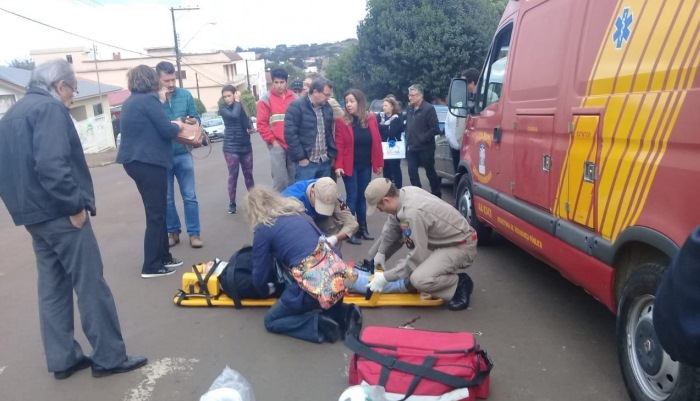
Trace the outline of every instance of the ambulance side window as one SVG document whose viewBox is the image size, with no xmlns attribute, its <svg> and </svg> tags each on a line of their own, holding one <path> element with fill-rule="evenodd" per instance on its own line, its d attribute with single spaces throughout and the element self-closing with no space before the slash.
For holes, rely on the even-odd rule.
<svg viewBox="0 0 700 401">
<path fill-rule="evenodd" d="M 502 89 L 507 66 L 512 30 L 512 23 L 501 29 L 494 40 L 493 45 L 489 54 L 486 65 L 479 80 L 479 86 L 478 90 L 479 96 L 478 105 L 478 109 L 481 110 L 490 105 L 499 101 Z"/>
</svg>

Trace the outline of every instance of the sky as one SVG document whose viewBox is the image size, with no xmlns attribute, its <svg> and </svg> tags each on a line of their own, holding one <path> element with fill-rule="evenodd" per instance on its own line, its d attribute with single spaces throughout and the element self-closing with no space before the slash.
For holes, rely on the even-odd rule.
<svg viewBox="0 0 700 401">
<path fill-rule="evenodd" d="M 29 59 L 30 50 L 75 47 L 93 48 L 93 40 L 105 43 L 96 43 L 98 58 L 111 58 L 112 52 L 120 52 L 123 57 L 130 55 L 126 50 L 144 53 L 144 48 L 170 46 L 174 44 L 171 7 L 198 7 L 199 11 L 175 11 L 175 23 L 183 53 L 207 52 L 213 50 L 234 50 L 238 45 L 244 49 L 252 47 L 273 47 L 279 44 L 289 45 L 334 42 L 356 37 L 357 23 L 366 16 L 366 0 L 194 0 L 187 2 L 176 0 L 0 0 L 0 66 L 14 59 Z M 11 14 L 6 11 L 88 38 L 79 38 Z"/>
</svg>

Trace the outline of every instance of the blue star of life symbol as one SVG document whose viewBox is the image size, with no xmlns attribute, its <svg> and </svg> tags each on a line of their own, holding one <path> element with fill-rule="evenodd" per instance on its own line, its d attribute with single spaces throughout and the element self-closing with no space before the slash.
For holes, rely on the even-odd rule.
<svg viewBox="0 0 700 401">
<path fill-rule="evenodd" d="M 623 10 L 622 14 L 617 17 L 615 24 L 616 29 L 613 35 L 613 42 L 615 43 L 616 49 L 622 48 L 623 44 L 628 41 L 631 35 L 630 27 L 634 20 L 633 15 L 628 6 Z"/>
</svg>

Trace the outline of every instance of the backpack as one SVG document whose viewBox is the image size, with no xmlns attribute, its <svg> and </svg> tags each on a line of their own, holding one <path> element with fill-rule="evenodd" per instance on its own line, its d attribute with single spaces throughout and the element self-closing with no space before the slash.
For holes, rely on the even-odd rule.
<svg viewBox="0 0 700 401">
<path fill-rule="evenodd" d="M 241 299 L 262 299 L 279 297 L 283 289 L 282 281 L 278 275 L 275 285 L 275 293 L 271 295 L 266 294 L 262 295 L 256 290 L 253 284 L 252 275 L 253 263 L 252 246 L 245 245 L 232 255 L 228 262 L 227 266 L 219 276 L 219 283 L 224 293 L 232 299 L 237 310 L 242 308 Z"/>
</svg>

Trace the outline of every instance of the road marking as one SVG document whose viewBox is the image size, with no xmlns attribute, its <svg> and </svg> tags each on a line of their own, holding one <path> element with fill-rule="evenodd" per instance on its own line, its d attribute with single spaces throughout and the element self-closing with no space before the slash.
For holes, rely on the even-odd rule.
<svg viewBox="0 0 700 401">
<path fill-rule="evenodd" d="M 153 391 L 156 385 L 156 380 L 176 371 L 189 373 L 193 371 L 194 365 L 200 361 L 197 359 L 171 358 L 164 358 L 150 363 L 140 370 L 146 377 L 137 387 L 128 391 L 122 401 L 147 401 L 151 399 Z"/>
<path fill-rule="evenodd" d="M 4 366 L 0 367 L 0 374 L 2 374 L 7 367 L 8 366 Z"/>
</svg>

